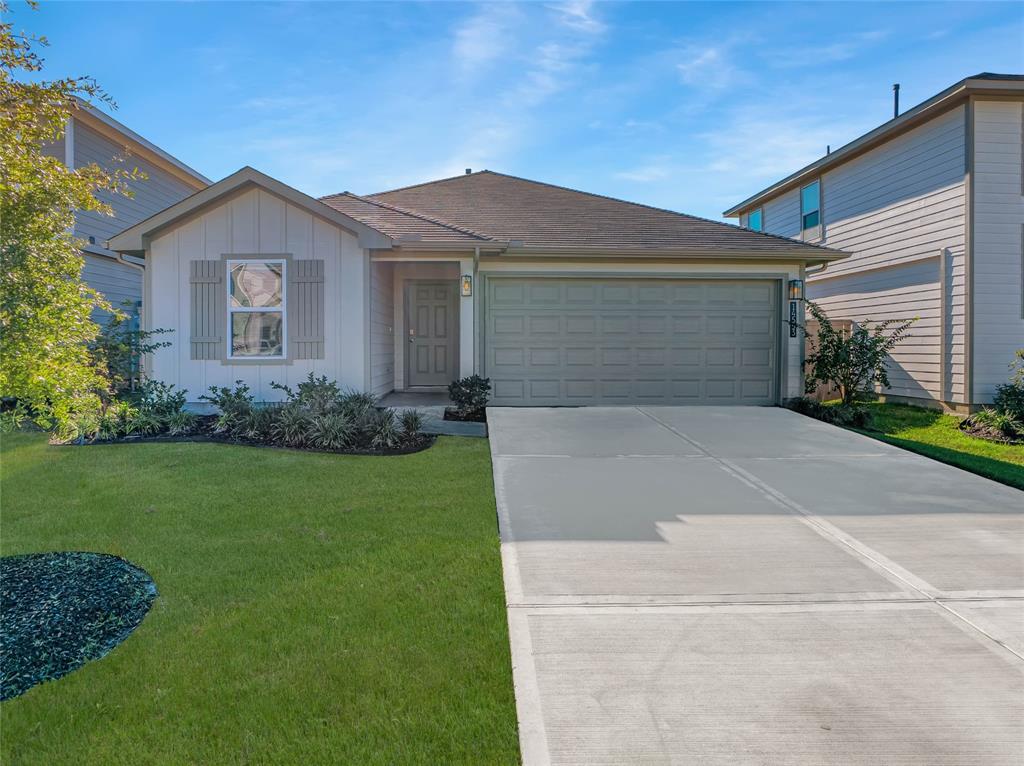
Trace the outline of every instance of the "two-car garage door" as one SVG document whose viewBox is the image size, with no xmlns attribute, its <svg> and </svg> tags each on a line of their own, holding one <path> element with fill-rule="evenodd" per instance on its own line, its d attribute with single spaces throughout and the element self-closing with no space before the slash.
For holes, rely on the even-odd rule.
<svg viewBox="0 0 1024 766">
<path fill-rule="evenodd" d="M 779 281 L 767 280 L 626 279 L 488 277 L 484 341 L 484 374 L 492 380 L 494 406 L 597 405 L 637 403 L 666 404 L 775 404 L 778 399 Z"/>
</svg>

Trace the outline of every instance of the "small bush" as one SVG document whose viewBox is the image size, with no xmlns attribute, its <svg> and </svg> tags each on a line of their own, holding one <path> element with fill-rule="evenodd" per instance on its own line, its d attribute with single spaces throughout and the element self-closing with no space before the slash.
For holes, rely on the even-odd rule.
<svg viewBox="0 0 1024 766">
<path fill-rule="evenodd" d="M 320 415 L 328 413 L 337 408 L 342 397 L 341 390 L 335 381 L 329 381 L 325 375 L 316 379 L 311 371 L 306 380 L 297 384 L 297 391 L 293 391 L 289 386 L 272 382 L 270 387 L 285 392 L 287 403 L 298 405 L 306 409 L 313 415 Z"/>
<path fill-rule="evenodd" d="M 165 419 L 165 424 L 170 435 L 177 436 L 182 436 L 192 434 L 197 430 L 198 424 L 198 419 L 197 414 L 183 410 L 172 413 Z"/>
<path fill-rule="evenodd" d="M 156 434 L 164 429 L 164 422 L 156 413 L 151 410 L 145 409 L 138 409 L 126 422 L 124 431 L 126 435 L 131 435 L 146 436 Z"/>
<path fill-rule="evenodd" d="M 399 417 L 400 427 L 403 434 L 408 440 L 418 435 L 422 428 L 424 420 L 422 414 L 416 410 L 410 409 L 403 411 Z"/>
<path fill-rule="evenodd" d="M 278 410 L 271 432 L 275 442 L 292 447 L 301 447 L 306 445 L 310 439 L 312 418 L 306 409 L 296 404 L 286 404 Z"/>
<path fill-rule="evenodd" d="M 234 423 L 232 434 L 236 437 L 255 441 L 273 441 L 275 424 L 282 405 L 267 405 L 260 407 L 255 407 L 248 412 L 238 416 Z"/>
<path fill-rule="evenodd" d="M 354 422 L 362 424 L 376 412 L 379 402 L 378 398 L 369 392 L 346 392 L 339 398 L 337 409 L 349 416 Z"/>
<path fill-rule="evenodd" d="M 858 404 L 826 404 L 807 398 L 798 398 L 789 403 L 789 408 L 799 413 L 834 425 L 861 428 L 869 428 L 873 419 L 868 409 Z"/>
<path fill-rule="evenodd" d="M 329 450 L 341 450 L 350 445 L 358 432 L 350 417 L 343 413 L 337 412 L 314 417 L 310 425 L 309 437 L 311 443 L 318 448 Z"/>
<path fill-rule="evenodd" d="M 232 434 L 239 428 L 242 421 L 253 409 L 254 399 L 248 386 L 242 380 L 235 380 L 235 388 L 211 386 L 208 394 L 201 395 L 198 399 L 207 401 L 219 409 L 219 413 L 212 429 L 217 433 L 224 434 Z"/>
<path fill-rule="evenodd" d="M 20 430 L 30 418 L 30 414 L 28 409 L 23 402 L 15 402 L 11 407 L 0 412 L 0 433 L 11 433 Z"/>
<path fill-rule="evenodd" d="M 135 398 L 136 404 L 140 410 L 148 410 L 163 419 L 167 419 L 171 416 L 182 411 L 185 407 L 187 390 L 174 391 L 175 386 L 158 381 L 147 381 L 141 388 Z"/>
<path fill-rule="evenodd" d="M 380 410 L 370 421 L 370 444 L 375 449 L 381 450 L 394 448 L 400 443 L 402 435 L 393 410 Z"/>
<path fill-rule="evenodd" d="M 472 413 L 481 411 L 486 407 L 491 389 L 490 380 L 477 375 L 473 375 L 452 382 L 448 387 L 448 393 L 451 400 L 459 411 L 463 413 Z"/>
<path fill-rule="evenodd" d="M 972 415 L 969 419 L 972 424 L 985 427 L 1012 439 L 1024 437 L 1024 422 L 1010 413 L 987 408 Z"/>
</svg>

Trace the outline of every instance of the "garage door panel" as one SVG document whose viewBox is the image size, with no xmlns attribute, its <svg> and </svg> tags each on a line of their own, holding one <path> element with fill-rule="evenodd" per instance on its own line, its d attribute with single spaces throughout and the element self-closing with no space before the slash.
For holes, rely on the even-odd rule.
<svg viewBox="0 0 1024 766">
<path fill-rule="evenodd" d="M 664 403 L 774 404 L 777 381 L 778 283 L 771 281 L 719 281 L 624 279 L 604 282 L 592 279 L 494 278 L 488 280 L 484 349 L 485 373 L 492 378 L 494 405 L 520 405 Z"/>
</svg>

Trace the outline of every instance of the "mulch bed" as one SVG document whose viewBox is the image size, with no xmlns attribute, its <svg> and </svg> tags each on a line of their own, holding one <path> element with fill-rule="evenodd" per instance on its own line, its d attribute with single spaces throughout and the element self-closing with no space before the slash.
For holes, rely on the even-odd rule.
<svg viewBox="0 0 1024 766">
<path fill-rule="evenodd" d="M 979 424 L 974 422 L 968 417 L 963 420 L 959 425 L 960 430 L 971 436 L 993 442 L 1003 444 L 1017 445 L 1024 444 L 1024 437 L 1016 437 L 1010 436 L 999 430 L 985 425 Z"/>
<path fill-rule="evenodd" d="M 56 552 L 0 557 L 0 700 L 8 700 L 45 681 L 57 679 L 106 654 L 125 639 L 143 620 L 158 592 L 152 578 L 142 569 L 121 558 L 112 555 L 86 552 Z"/>
<path fill-rule="evenodd" d="M 444 420 L 463 422 L 471 422 L 486 423 L 486 409 L 477 410 L 465 412 L 454 407 L 446 407 L 444 413 Z"/>
<path fill-rule="evenodd" d="M 90 442 L 84 442 L 81 446 L 131 444 L 140 443 L 213 443 L 284 450 L 345 455 L 383 456 L 407 455 L 423 451 L 434 445 L 437 435 L 429 434 L 420 434 L 418 439 L 413 443 L 397 448 L 386 450 L 352 448 L 340 450 L 330 450 L 313 447 L 295 447 L 254 440 L 241 439 L 213 434 L 196 434 L 175 436 L 164 434 L 149 436 L 132 436 L 111 440 L 98 440 Z M 75 443 L 60 446 L 80 446 Z"/>
</svg>

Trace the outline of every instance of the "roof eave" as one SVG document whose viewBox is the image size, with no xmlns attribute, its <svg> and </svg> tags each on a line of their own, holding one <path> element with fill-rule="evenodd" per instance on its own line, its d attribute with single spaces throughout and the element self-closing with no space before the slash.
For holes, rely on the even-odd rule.
<svg viewBox="0 0 1024 766">
<path fill-rule="evenodd" d="M 952 108 L 972 95 L 1024 94 L 1024 81 L 977 79 L 972 77 L 962 80 L 918 105 L 867 133 L 724 211 L 723 217 L 737 217 L 742 212 L 797 185 L 802 181 L 845 162 L 858 154 L 886 141 L 895 134 L 905 131 L 931 118 L 935 113 Z"/>
<path fill-rule="evenodd" d="M 811 264 L 831 262 L 848 258 L 851 254 L 845 251 L 823 248 L 804 247 L 767 252 L 748 249 L 720 249 L 708 250 L 693 248 L 610 248 L 565 246 L 522 246 L 506 248 L 502 257 L 590 257 L 611 258 L 615 257 L 660 258 L 726 261 L 730 260 L 804 262 Z"/>
</svg>

